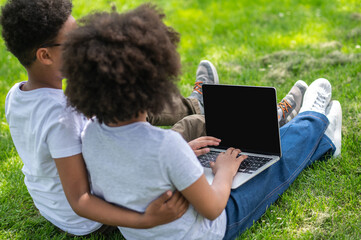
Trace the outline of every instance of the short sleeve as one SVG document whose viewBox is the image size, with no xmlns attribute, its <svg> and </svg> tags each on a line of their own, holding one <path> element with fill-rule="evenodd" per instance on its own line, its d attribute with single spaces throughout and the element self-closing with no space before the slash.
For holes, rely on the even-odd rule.
<svg viewBox="0 0 361 240">
<path fill-rule="evenodd" d="M 62 109 L 58 109 L 58 111 L 52 111 L 52 116 L 48 119 L 52 119 L 50 125 L 49 130 L 47 134 L 47 142 L 50 153 L 52 158 L 60 158 L 69 157 L 78 154 L 82 152 L 81 133 L 83 129 L 86 122 L 86 118 L 71 109 L 67 108 L 66 109 Z"/>
<path fill-rule="evenodd" d="M 195 154 L 188 144 L 181 136 L 181 135 L 169 129 L 169 134 L 167 134 L 165 138 L 161 147 L 161 156 L 166 166 L 168 176 L 172 183 L 176 188 L 177 190 L 181 191 L 190 186 L 202 176 L 203 172 L 203 168 L 200 164 Z"/>
</svg>

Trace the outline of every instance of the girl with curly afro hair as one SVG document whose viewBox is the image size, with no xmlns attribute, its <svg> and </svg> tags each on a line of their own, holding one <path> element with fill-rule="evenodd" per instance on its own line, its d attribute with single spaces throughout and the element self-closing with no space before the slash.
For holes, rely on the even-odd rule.
<svg viewBox="0 0 361 240">
<path fill-rule="evenodd" d="M 144 4 L 131 11 L 121 14 L 115 12 L 92 14 L 81 21 L 79 29 L 72 33 L 64 46 L 64 61 L 63 72 L 67 79 L 66 93 L 70 105 L 93 120 L 88 122 L 82 134 L 83 155 L 92 183 L 92 191 L 106 200 L 120 206 L 137 211 L 143 211 L 150 202 L 166 189 L 179 190 L 192 205 L 181 218 L 173 222 L 149 229 L 119 228 L 126 239 L 221 239 L 226 222 L 224 210 L 229 195 L 233 169 L 245 156 L 236 159 L 239 150 L 228 151 L 219 161 L 219 170 L 224 179 L 217 178 L 211 187 L 203 174 L 203 169 L 197 158 L 197 152 L 192 146 L 192 142 L 200 148 L 212 145 L 218 145 L 221 140 L 211 137 L 197 138 L 188 144 L 179 133 L 169 129 L 163 129 L 152 126 L 146 120 L 147 112 L 159 113 L 165 105 L 170 104 L 172 95 L 178 92 L 175 83 L 180 70 L 180 59 L 176 49 L 180 35 L 162 22 L 164 15 L 154 5 Z"/>
<path fill-rule="evenodd" d="M 124 14 L 113 13 L 97 13 L 80 20 L 81 27 L 73 33 L 65 45 L 63 56 L 65 60 L 63 67 L 64 74 L 67 78 L 67 87 L 65 91 L 69 104 L 89 118 L 96 116 L 99 122 L 112 123 L 129 120 L 135 117 L 140 113 L 150 112 L 154 114 L 160 114 L 166 104 L 171 104 L 172 96 L 178 93 L 175 82 L 180 71 L 180 57 L 176 50 L 180 35 L 170 27 L 166 26 L 162 21 L 164 15 L 158 12 L 153 5 L 143 5 L 132 11 Z"/>
</svg>

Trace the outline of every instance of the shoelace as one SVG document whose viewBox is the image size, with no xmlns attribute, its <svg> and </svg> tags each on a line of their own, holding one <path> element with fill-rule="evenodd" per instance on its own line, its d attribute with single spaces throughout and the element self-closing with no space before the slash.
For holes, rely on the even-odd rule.
<svg viewBox="0 0 361 240">
<path fill-rule="evenodd" d="M 322 95 L 321 96 L 319 92 L 317 96 L 317 97 L 312 107 L 316 107 L 314 106 L 318 107 L 323 108 L 325 107 L 322 105 L 324 105 L 326 101 L 326 97 Z"/>
<path fill-rule="evenodd" d="M 203 81 L 197 81 L 196 83 L 195 81 L 194 91 L 196 91 L 200 94 L 202 95 L 202 89 Z"/>
<path fill-rule="evenodd" d="M 285 117 L 285 112 L 288 113 L 290 107 L 291 108 L 293 107 L 286 101 L 288 100 L 283 99 L 285 100 L 283 100 L 277 105 L 282 109 L 283 117 L 284 119 Z"/>
</svg>

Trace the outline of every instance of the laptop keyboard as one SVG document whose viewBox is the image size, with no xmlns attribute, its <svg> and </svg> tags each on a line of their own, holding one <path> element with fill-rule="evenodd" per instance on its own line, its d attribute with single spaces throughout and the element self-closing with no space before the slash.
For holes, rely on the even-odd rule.
<svg viewBox="0 0 361 240">
<path fill-rule="evenodd" d="M 252 156 L 248 156 L 240 165 L 238 172 L 247 173 L 247 174 L 251 174 L 270 161 L 273 158 L 266 157 Z M 210 161 L 216 162 L 215 161 L 216 159 L 219 154 L 219 152 L 212 151 L 208 153 L 200 156 L 198 158 L 200 162 L 203 167 L 210 167 Z"/>
</svg>

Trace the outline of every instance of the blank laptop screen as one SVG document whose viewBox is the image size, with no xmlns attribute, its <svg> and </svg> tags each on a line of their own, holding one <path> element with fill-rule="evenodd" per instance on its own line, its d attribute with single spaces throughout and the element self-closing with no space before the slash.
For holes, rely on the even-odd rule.
<svg viewBox="0 0 361 240">
<path fill-rule="evenodd" d="M 269 87 L 236 86 L 228 85 L 205 85 L 203 87 L 203 92 L 207 135 L 216 137 L 222 139 L 220 147 L 224 149 L 231 147 L 238 148 L 245 152 L 276 155 L 281 156 L 279 130 L 277 115 L 277 105 L 276 92 L 275 88 Z"/>
</svg>

